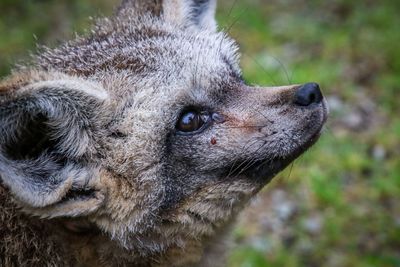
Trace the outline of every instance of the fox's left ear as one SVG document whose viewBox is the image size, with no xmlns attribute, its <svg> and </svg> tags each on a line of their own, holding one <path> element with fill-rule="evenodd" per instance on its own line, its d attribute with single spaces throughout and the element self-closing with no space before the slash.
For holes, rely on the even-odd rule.
<svg viewBox="0 0 400 267">
<path fill-rule="evenodd" d="M 153 1 L 145 0 L 124 0 L 118 9 L 117 16 L 137 16 L 141 14 L 150 13 L 154 16 L 161 16 L 166 21 L 179 27 L 215 31 L 217 27 L 215 18 L 216 4 L 217 0 L 151 0 Z"/>
<path fill-rule="evenodd" d="M 101 184 L 98 163 L 93 159 L 98 158 L 98 140 L 104 124 L 108 117 L 108 94 L 101 86 L 88 81 L 70 77 L 46 77 L 50 74 L 35 74 L 20 75 L 7 82 L 0 83 L 0 184 L 7 187 L 9 191 L 25 210 L 31 214 L 44 217 L 75 216 L 85 215 L 94 211 L 100 207 L 104 200 L 104 189 Z M 43 75 L 47 80 L 37 80 Z"/>
</svg>

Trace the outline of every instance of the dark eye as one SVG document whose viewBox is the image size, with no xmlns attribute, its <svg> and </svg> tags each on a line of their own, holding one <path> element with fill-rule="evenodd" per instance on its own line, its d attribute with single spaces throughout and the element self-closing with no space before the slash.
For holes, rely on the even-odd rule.
<svg viewBox="0 0 400 267">
<path fill-rule="evenodd" d="M 204 113 L 200 113 L 196 111 L 191 110 L 183 113 L 180 117 L 177 123 L 176 128 L 178 131 L 187 133 L 190 132 L 194 132 L 202 128 L 205 123 L 209 120 L 209 115 Z"/>
</svg>

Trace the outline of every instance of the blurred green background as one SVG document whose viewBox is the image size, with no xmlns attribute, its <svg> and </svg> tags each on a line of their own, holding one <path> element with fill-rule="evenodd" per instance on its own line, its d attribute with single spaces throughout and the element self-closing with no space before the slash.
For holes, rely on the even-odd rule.
<svg viewBox="0 0 400 267">
<path fill-rule="evenodd" d="M 348 1 L 342 0 L 322 1 L 286 0 L 228 0 L 219 2 L 218 18 L 221 29 L 228 31 L 240 43 L 242 55 L 242 66 L 246 80 L 251 84 L 276 85 L 314 81 L 319 82 L 330 105 L 330 119 L 320 142 L 275 179 L 244 212 L 234 233 L 235 246 L 230 255 L 228 266 L 237 267 L 285 266 L 374 267 L 400 266 L 400 39 L 400 1 L 383 0 L 379 1 L 363 0 Z M 37 44 L 55 46 L 61 41 L 73 37 L 75 33 L 82 33 L 91 23 L 90 16 L 110 15 L 117 0 L 0 0 L 0 77 L 10 74 L 10 67 L 28 58 L 30 52 L 34 52 Z"/>
</svg>

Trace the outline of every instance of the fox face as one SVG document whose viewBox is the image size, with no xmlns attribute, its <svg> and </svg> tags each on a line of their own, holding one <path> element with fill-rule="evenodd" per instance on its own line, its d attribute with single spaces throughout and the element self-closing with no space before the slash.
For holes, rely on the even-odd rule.
<svg viewBox="0 0 400 267">
<path fill-rule="evenodd" d="M 214 16 L 216 2 L 212 1 L 124 1 L 113 18 L 100 20 L 89 37 L 79 38 L 56 49 L 47 49 L 36 57 L 32 68 L 21 70 L 0 84 L 0 172 L 2 183 L 13 201 L 27 214 L 40 217 L 39 223 L 50 223 L 71 234 L 62 235 L 55 231 L 50 234 L 60 241 L 74 244 L 64 249 L 71 255 L 70 260 L 93 266 L 116 264 L 123 266 L 215 266 L 206 255 L 220 252 L 217 245 L 236 215 L 254 195 L 280 171 L 316 142 L 327 116 L 327 108 L 318 84 L 314 83 L 277 87 L 251 87 L 244 82 L 239 66 L 238 46 L 224 33 L 217 32 Z M 85 262 L 82 254 L 70 252 L 83 242 L 99 258 L 93 263 Z M 83 237 L 90 234 L 90 241 Z"/>
</svg>

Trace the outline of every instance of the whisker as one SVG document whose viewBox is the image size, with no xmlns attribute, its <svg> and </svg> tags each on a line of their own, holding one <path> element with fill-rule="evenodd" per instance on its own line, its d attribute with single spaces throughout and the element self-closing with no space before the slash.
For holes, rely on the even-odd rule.
<svg viewBox="0 0 400 267">
<path fill-rule="evenodd" d="M 272 58 L 280 65 L 281 69 L 283 69 L 284 72 L 287 80 L 288 80 L 289 84 L 293 83 L 292 82 L 292 76 L 294 75 L 291 75 L 289 76 L 288 70 L 282 62 L 282 61 L 277 58 L 278 57 L 270 56 Z"/>
<path fill-rule="evenodd" d="M 227 19 L 229 19 L 232 13 L 234 8 L 237 3 L 238 0 L 235 0 L 231 6 L 228 13 Z"/>
<path fill-rule="evenodd" d="M 225 27 L 224 27 L 220 30 L 226 34 L 229 34 L 231 30 L 234 26 L 242 17 L 248 10 L 248 8 L 247 8 L 239 14 L 227 28 Z M 220 42 L 218 50 L 221 51 L 223 40 L 224 42 L 224 38 L 222 37 Z M 230 12 L 228 19 L 233 9 L 233 5 Z M 236 2 L 235 0 L 234 5 Z"/>
<path fill-rule="evenodd" d="M 225 183 L 228 179 L 230 179 L 232 174 L 236 171 L 237 168 L 236 167 L 234 171 L 233 169 L 235 166 L 238 159 L 236 159 L 234 163 L 232 165 L 230 170 L 226 176 L 215 184 L 215 187 L 209 192 L 213 192 L 216 189 L 218 185 Z M 244 151 L 248 150 L 252 145 L 256 144 L 259 140 L 260 139 L 256 140 L 252 139 L 253 140 L 248 141 L 243 148 Z M 245 161 L 241 163 L 241 165 L 246 164 L 253 161 L 256 162 L 256 160 L 252 159 L 248 160 L 245 160 Z M 261 147 L 256 150 L 257 151 L 263 147 L 265 145 L 266 141 L 265 141 L 263 145 L 259 146 Z M 248 144 L 251 142 L 252 142 L 250 145 Z M 245 146 L 249 145 L 248 146 L 248 147 Z"/>
<path fill-rule="evenodd" d="M 237 22 L 242 18 L 244 14 L 248 12 L 249 8 L 248 7 L 240 13 L 233 21 L 229 27 L 225 30 L 224 31 L 224 32 L 229 33 L 230 33 L 230 31 Z"/>
<path fill-rule="evenodd" d="M 234 166 L 236 165 L 236 164 L 239 159 L 237 157 L 233 163 L 231 167 L 229 172 L 228 173 L 227 177 L 230 177 L 231 174 L 235 172 L 237 168 L 241 168 L 240 167 L 243 163 L 243 162 L 237 167 Z M 247 142 L 245 146 L 242 149 L 243 153 L 247 152 L 251 146 L 252 146 L 258 142 L 260 140 L 251 140 L 251 141 Z M 253 141 L 247 148 L 246 146 L 247 144 L 251 142 L 252 141 Z M 249 161 L 247 160 L 243 161 L 245 162 Z M 235 167 L 235 169 L 233 169 L 234 167 Z"/>
<path fill-rule="evenodd" d="M 254 61 L 263 71 L 269 78 L 272 82 L 274 86 L 277 86 L 278 84 L 276 81 L 268 71 L 262 64 L 257 61 L 259 60 L 257 60 L 248 54 L 246 53 L 242 53 Z"/>
<path fill-rule="evenodd" d="M 246 166 L 241 170 L 239 171 L 238 175 L 239 175 L 244 172 L 247 168 L 248 165 L 246 164 L 252 163 L 250 162 L 255 161 L 257 160 L 253 158 L 253 159 L 248 160 L 243 162 L 236 167 L 232 172 L 233 173 L 234 173 L 240 169 L 243 167 L 241 166 Z M 264 147 L 267 142 L 266 141 L 253 153 L 255 154 Z"/>
<path fill-rule="evenodd" d="M 289 180 L 291 176 L 294 164 L 295 164 L 295 161 L 293 161 L 290 166 L 288 178 L 287 176 L 288 181 Z"/>
<path fill-rule="evenodd" d="M 257 159 L 254 159 L 248 163 L 243 169 L 239 171 L 237 175 L 234 177 L 236 177 L 243 173 L 249 169 L 257 163 Z M 264 147 L 267 142 L 266 142 L 255 152 L 257 152 L 262 148 Z"/>
<path fill-rule="evenodd" d="M 272 124 L 275 122 L 271 120 L 265 115 L 265 114 L 258 110 L 253 107 L 249 107 L 252 109 L 256 112 L 258 113 L 263 117 L 270 123 Z"/>
</svg>

